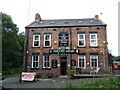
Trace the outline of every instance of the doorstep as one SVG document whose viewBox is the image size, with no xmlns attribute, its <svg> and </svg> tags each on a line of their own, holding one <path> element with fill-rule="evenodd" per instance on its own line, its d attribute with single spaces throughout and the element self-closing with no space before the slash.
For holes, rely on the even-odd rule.
<svg viewBox="0 0 120 90">
<path fill-rule="evenodd" d="M 61 75 L 57 78 L 68 78 L 68 76 L 66 75 Z"/>
</svg>

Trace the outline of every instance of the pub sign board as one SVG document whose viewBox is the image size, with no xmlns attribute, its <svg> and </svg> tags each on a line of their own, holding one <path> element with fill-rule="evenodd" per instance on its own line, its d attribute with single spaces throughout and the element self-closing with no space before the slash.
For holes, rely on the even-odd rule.
<svg viewBox="0 0 120 90">
<path fill-rule="evenodd" d="M 68 33 L 66 32 L 60 32 L 59 37 L 59 47 L 68 47 L 68 40 L 69 42 L 68 37 Z"/>
<path fill-rule="evenodd" d="M 22 81 L 34 81 L 36 73 L 34 72 L 22 72 Z"/>
<path fill-rule="evenodd" d="M 52 60 L 52 68 L 57 68 L 57 60 Z"/>
<path fill-rule="evenodd" d="M 72 60 L 71 64 L 72 66 L 76 66 L 76 60 Z"/>
<path fill-rule="evenodd" d="M 51 54 L 74 54 L 78 53 L 78 50 L 76 49 L 50 49 L 49 52 Z"/>
</svg>

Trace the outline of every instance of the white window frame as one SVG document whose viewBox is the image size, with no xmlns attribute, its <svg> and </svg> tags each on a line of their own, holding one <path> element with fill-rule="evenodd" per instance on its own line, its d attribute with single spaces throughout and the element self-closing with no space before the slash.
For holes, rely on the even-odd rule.
<svg viewBox="0 0 120 90">
<path fill-rule="evenodd" d="M 90 67 L 92 67 L 92 58 L 96 59 L 95 58 L 97 59 L 97 66 L 93 66 L 96 67 L 98 67 L 98 55 L 90 55 Z"/>
<path fill-rule="evenodd" d="M 44 47 L 51 47 L 51 34 L 46 34 L 44 36 Z M 45 42 L 48 41 L 50 42 L 50 45 L 49 46 L 45 46 Z M 49 40 L 45 40 L 45 37 L 48 35 L 50 36 Z"/>
<path fill-rule="evenodd" d="M 90 46 L 94 46 L 92 47 L 96 46 L 94 47 L 98 46 L 97 34 L 90 34 Z M 94 40 L 95 40 L 96 44 L 94 45 L 92 45 L 91 41 Z M 94 39 L 91 38 L 92 35 L 95 35 L 96 38 Z"/>
<path fill-rule="evenodd" d="M 78 35 L 78 47 L 85 47 L 85 34 L 79 34 Z M 84 45 L 79 45 L 79 41 L 84 41 Z M 80 35 L 83 35 L 83 39 L 80 39 L 80 37 L 79 39 Z"/>
<path fill-rule="evenodd" d="M 80 67 L 79 64 L 80 60 L 79 62 L 80 58 L 85 58 L 84 59 L 84 67 L 81 68 L 85 68 L 86 66 L 86 55 L 79 55 L 78 58 L 78 67 Z M 81 57 L 81 56 L 82 56 L 83 57 Z"/>
<path fill-rule="evenodd" d="M 33 55 L 32 56 L 32 68 L 39 68 L 39 55 Z M 33 62 L 38 62 L 38 67 L 33 67 Z M 34 56 L 36 56 L 34 57 L 38 56 L 38 61 L 34 60 L 36 61 L 33 61 Z M 35 58 L 35 59 L 36 59 L 37 58 Z"/>
<path fill-rule="evenodd" d="M 44 55 L 43 58 L 43 68 L 50 68 L 51 67 L 50 64 L 51 66 L 50 60 L 50 56 L 48 55 Z M 45 63 L 44 65 L 45 61 L 45 56 L 49 56 L 49 62 L 48 60 L 49 64 L 49 67 L 45 67 Z"/>
<path fill-rule="evenodd" d="M 34 35 L 33 36 L 33 47 L 40 47 L 40 35 Z M 39 45 L 38 46 L 34 46 L 34 42 L 37 41 L 39 42 Z M 39 38 L 39 40 L 35 40 L 35 37 L 38 36 Z"/>
</svg>

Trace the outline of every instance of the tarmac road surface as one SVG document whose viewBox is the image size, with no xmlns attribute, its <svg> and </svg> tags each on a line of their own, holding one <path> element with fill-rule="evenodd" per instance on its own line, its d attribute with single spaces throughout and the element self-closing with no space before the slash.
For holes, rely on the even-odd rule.
<svg viewBox="0 0 120 90">
<path fill-rule="evenodd" d="M 90 81 L 101 79 L 104 79 L 102 78 L 85 78 L 73 79 L 69 79 L 66 77 L 59 78 L 49 79 L 38 79 L 34 82 L 22 82 L 24 81 L 20 82 L 19 81 L 19 77 L 9 77 L 4 80 L 2 80 L 2 86 L 5 88 L 55 88 L 67 86 L 66 85 L 67 82 L 72 82 L 74 84 L 79 84 L 84 83 Z M 106 78 L 108 77 L 103 77 Z"/>
</svg>

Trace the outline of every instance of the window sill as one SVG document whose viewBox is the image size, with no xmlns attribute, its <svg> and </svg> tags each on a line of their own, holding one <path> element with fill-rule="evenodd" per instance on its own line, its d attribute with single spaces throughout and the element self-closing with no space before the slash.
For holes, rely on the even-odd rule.
<svg viewBox="0 0 120 90">
<path fill-rule="evenodd" d="M 90 48 L 99 48 L 99 46 L 90 46 Z"/>
<path fill-rule="evenodd" d="M 57 48 L 64 49 L 69 49 L 71 47 L 59 47 Z"/>
<path fill-rule="evenodd" d="M 76 68 L 84 69 L 87 67 L 78 67 Z"/>
<path fill-rule="evenodd" d="M 40 68 L 31 68 L 31 70 L 38 70 Z"/>
<path fill-rule="evenodd" d="M 51 48 L 51 46 L 47 46 L 49 47 L 42 47 L 45 48 Z"/>
<path fill-rule="evenodd" d="M 31 47 L 34 48 L 41 48 L 39 47 Z"/>
<path fill-rule="evenodd" d="M 86 48 L 86 46 L 77 46 L 77 48 Z"/>
<path fill-rule="evenodd" d="M 42 68 L 42 70 L 50 70 L 52 69 L 48 67 L 44 68 L 46 67 Z"/>
<path fill-rule="evenodd" d="M 90 67 L 93 69 L 99 68 L 97 66 L 95 67 Z"/>
</svg>

